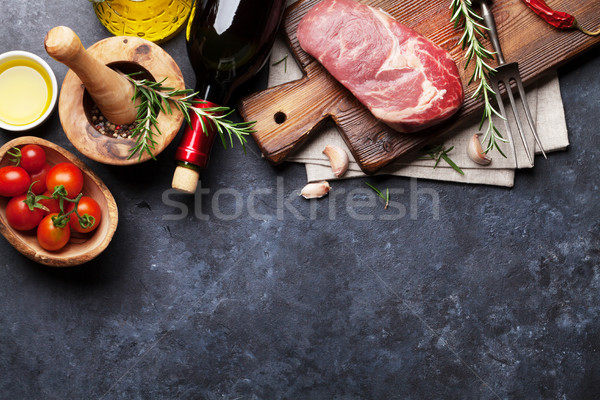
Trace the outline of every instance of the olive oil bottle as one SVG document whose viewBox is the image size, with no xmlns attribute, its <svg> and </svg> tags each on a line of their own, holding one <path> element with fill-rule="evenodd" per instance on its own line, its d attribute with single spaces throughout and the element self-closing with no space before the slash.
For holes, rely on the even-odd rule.
<svg viewBox="0 0 600 400">
<path fill-rule="evenodd" d="M 137 36 L 158 43 L 165 41 L 172 37 L 184 26 L 190 11 L 193 0 L 105 0 L 94 3 L 94 10 L 101 23 L 114 35 Z"/>
</svg>

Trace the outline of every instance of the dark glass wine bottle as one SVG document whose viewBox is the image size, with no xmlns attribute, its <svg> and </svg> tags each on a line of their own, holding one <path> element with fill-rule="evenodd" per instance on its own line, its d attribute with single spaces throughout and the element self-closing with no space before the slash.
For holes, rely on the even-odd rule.
<svg viewBox="0 0 600 400">
<path fill-rule="evenodd" d="M 203 102 L 198 106 L 208 108 L 226 104 L 234 89 L 249 78 L 256 74 L 265 63 L 272 47 L 285 7 L 285 0 L 197 0 L 192 9 L 186 33 L 188 55 L 196 76 L 196 88 L 199 98 L 195 99 Z M 178 164 L 173 179 L 173 188 L 189 193 L 194 193 L 198 182 L 199 171 L 207 165 L 210 151 L 216 135 L 211 123 L 204 123 L 192 112 L 192 128 L 187 126 L 175 156 Z"/>
</svg>

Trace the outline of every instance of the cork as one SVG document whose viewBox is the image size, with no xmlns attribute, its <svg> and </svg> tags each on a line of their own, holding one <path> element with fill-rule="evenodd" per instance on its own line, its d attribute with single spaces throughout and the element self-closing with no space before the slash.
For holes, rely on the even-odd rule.
<svg viewBox="0 0 600 400">
<path fill-rule="evenodd" d="M 172 188 L 184 193 L 193 194 L 195 193 L 198 183 L 199 177 L 199 173 L 192 169 L 180 166 L 177 166 L 175 170 L 173 177 L 172 184 Z"/>
</svg>

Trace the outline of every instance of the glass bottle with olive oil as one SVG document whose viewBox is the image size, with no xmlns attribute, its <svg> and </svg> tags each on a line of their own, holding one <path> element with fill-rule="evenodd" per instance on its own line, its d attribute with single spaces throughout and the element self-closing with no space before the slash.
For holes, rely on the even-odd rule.
<svg viewBox="0 0 600 400">
<path fill-rule="evenodd" d="M 159 43 L 167 40 L 176 34 L 183 26 L 189 14 L 193 0 L 105 0 L 94 3 L 94 10 L 101 23 L 114 35 L 136 36 Z"/>
</svg>

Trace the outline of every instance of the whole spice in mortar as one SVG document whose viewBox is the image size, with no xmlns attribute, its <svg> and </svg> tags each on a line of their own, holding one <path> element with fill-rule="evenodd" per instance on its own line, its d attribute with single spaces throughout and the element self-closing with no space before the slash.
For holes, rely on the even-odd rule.
<svg viewBox="0 0 600 400">
<path fill-rule="evenodd" d="M 573 15 L 567 13 L 554 10 L 546 4 L 544 0 L 523 0 L 524 3 L 537 14 L 548 23 L 553 26 L 560 29 L 577 29 L 588 35 L 595 36 L 600 34 L 600 29 L 593 31 L 586 30 L 579 24 Z"/>
<path fill-rule="evenodd" d="M 132 137 L 134 131 L 138 124 L 137 122 L 130 124 L 115 124 L 108 120 L 100 111 L 96 104 L 93 104 L 90 110 L 90 117 L 92 124 L 96 130 L 104 135 L 115 138 L 122 138 L 126 139 Z"/>
</svg>

